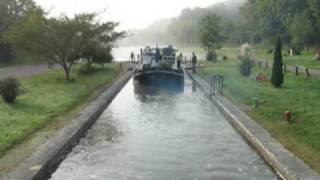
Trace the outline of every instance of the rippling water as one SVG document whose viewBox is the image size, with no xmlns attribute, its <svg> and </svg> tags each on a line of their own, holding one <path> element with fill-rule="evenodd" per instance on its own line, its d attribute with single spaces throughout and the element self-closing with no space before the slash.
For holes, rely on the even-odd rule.
<svg viewBox="0 0 320 180">
<path fill-rule="evenodd" d="M 278 179 L 259 156 L 245 142 L 235 131 L 214 105 L 209 101 L 205 95 L 194 86 L 187 78 L 184 92 L 174 93 L 163 90 L 152 93 L 134 91 L 133 80 L 129 82 L 81 142 L 67 157 L 52 177 L 53 180 L 88 180 L 92 179 L 111 180 L 136 180 L 140 179 L 147 180 L 201 180 L 224 179 L 241 179 L 246 180 L 255 179 L 259 180 L 268 179 Z"/>
</svg>

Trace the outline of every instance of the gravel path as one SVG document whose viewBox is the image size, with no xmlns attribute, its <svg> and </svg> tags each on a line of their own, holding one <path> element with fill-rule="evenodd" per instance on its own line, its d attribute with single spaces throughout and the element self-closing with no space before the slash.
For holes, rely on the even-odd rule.
<svg viewBox="0 0 320 180">
<path fill-rule="evenodd" d="M 7 77 L 22 78 L 27 78 L 35 75 L 44 73 L 49 71 L 48 65 L 23 65 L 19 66 L 16 66 L 0 68 L 0 79 L 2 79 Z M 53 68 L 56 69 L 60 67 L 56 66 Z"/>
</svg>

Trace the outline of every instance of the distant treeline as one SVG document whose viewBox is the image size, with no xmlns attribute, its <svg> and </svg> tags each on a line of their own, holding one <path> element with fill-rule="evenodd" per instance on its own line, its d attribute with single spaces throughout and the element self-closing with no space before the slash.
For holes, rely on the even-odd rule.
<svg viewBox="0 0 320 180">
<path fill-rule="evenodd" d="M 180 16 L 175 18 L 162 20 L 154 23 L 144 30 L 135 30 L 131 31 L 132 35 L 121 43 L 132 44 L 161 43 L 162 44 L 172 43 L 191 46 L 196 45 L 200 45 L 199 23 L 203 17 L 209 14 L 215 14 L 221 17 L 221 33 L 223 37 L 223 43 L 228 44 L 242 44 L 247 42 L 253 44 L 274 42 L 277 37 L 281 36 L 283 40 L 287 45 L 297 47 L 317 47 L 320 43 L 320 1 L 318 0 L 238 0 L 228 0 L 228 1 L 210 6 L 206 8 L 183 9 Z"/>
</svg>

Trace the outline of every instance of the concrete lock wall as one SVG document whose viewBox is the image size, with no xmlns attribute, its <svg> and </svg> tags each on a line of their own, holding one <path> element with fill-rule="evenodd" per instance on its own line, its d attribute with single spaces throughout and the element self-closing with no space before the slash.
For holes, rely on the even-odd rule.
<svg viewBox="0 0 320 180">
<path fill-rule="evenodd" d="M 130 71 L 125 73 L 119 78 L 103 93 L 94 101 L 80 113 L 80 115 L 68 125 L 62 129 L 52 138 L 48 142 L 43 145 L 35 152 L 28 158 L 24 161 L 15 169 L 8 174 L 5 178 L 7 180 L 41 180 L 48 179 L 55 170 L 64 159 L 67 154 L 71 151 L 73 147 L 77 145 L 80 140 L 85 134 L 87 131 L 96 121 L 117 95 L 130 79 L 132 76 L 133 71 Z"/>
</svg>

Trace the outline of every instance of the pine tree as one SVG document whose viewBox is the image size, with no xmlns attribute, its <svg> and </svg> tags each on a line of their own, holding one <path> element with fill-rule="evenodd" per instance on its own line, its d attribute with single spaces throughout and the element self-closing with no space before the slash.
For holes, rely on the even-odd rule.
<svg viewBox="0 0 320 180">
<path fill-rule="evenodd" d="M 275 48 L 274 59 L 273 67 L 272 72 L 272 76 L 271 81 L 274 86 L 278 88 L 279 87 L 281 87 L 284 81 L 283 65 L 282 56 L 282 45 L 281 40 L 279 37 Z"/>
</svg>

